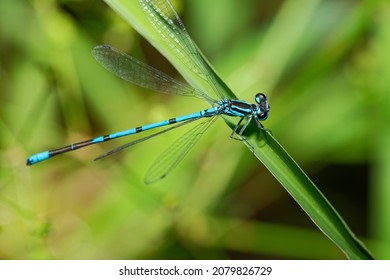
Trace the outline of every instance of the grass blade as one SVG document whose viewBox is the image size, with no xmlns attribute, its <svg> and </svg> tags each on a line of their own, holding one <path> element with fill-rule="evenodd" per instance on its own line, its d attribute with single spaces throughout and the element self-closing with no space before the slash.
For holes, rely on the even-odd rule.
<svg viewBox="0 0 390 280">
<path fill-rule="evenodd" d="M 361 242 L 355 236 L 341 217 L 313 183 L 279 143 L 275 139 L 267 130 L 259 130 L 253 123 L 245 132 L 245 139 L 244 143 L 252 150 L 254 154 L 270 171 L 298 203 L 325 235 L 329 237 L 345 254 L 350 259 L 373 259 L 371 255 Z M 123 17 L 142 35 L 171 62 L 187 81 L 194 86 L 206 92 L 214 90 L 203 78 L 191 71 L 188 71 L 188 65 L 179 58 L 155 29 L 151 25 L 141 7 L 137 1 L 121 0 L 105 0 L 111 7 Z M 210 79 L 212 79 L 224 96 L 228 98 L 234 98 L 234 94 L 231 91 L 219 77 L 208 63 L 206 59 L 200 54 L 202 62 L 206 64 L 207 74 Z M 160 18 L 159 27 L 168 29 L 171 28 L 163 18 Z M 228 124 L 232 127 L 235 126 L 227 120 Z M 180 41 L 180 38 L 171 38 L 175 39 Z"/>
</svg>

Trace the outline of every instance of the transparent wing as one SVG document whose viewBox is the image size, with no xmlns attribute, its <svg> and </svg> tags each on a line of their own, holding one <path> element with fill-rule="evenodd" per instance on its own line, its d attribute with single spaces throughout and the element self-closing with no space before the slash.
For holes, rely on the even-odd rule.
<svg viewBox="0 0 390 280">
<path fill-rule="evenodd" d="M 148 184 L 156 182 L 166 177 L 181 161 L 200 138 L 207 129 L 213 124 L 217 117 L 212 117 L 197 125 L 190 130 L 178 139 L 165 151 L 161 154 L 151 166 L 148 171 L 145 177 L 145 183 Z"/>
<path fill-rule="evenodd" d="M 191 87 L 187 84 L 179 81 L 156 69 L 108 45 L 101 45 L 93 48 L 92 53 L 96 60 L 101 64 L 109 71 L 119 77 L 127 81 L 145 88 L 164 93 L 188 96 L 198 97 L 209 101 L 209 97 L 203 93 Z"/>
<path fill-rule="evenodd" d="M 214 79 L 209 73 L 213 72 L 203 58 L 198 48 L 189 35 L 184 25 L 168 0 L 139 0 L 139 2 L 151 24 L 161 37 L 168 45 L 169 48 L 174 51 L 177 56 L 189 70 L 208 82 L 214 92 L 218 95 L 219 99 L 224 99 L 219 86 Z"/>
</svg>

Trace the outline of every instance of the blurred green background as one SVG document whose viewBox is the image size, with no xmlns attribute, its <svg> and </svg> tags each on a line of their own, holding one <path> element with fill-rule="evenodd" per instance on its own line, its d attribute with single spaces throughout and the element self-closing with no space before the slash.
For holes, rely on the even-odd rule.
<svg viewBox="0 0 390 280">
<path fill-rule="evenodd" d="M 117 155 L 95 162 L 93 157 L 135 138 L 120 139 L 60 156 L 31 167 L 25 167 L 25 160 L 31 154 L 97 136 L 207 108 L 207 104 L 199 100 L 156 94 L 124 82 L 103 69 L 91 56 L 91 48 L 100 44 L 110 44 L 172 75 L 177 75 L 172 66 L 102 1 L 82 0 L 1 0 L 0 8 L 0 259 L 345 259 L 344 255 L 313 223 L 281 186 L 241 143 L 229 139 L 230 129 L 220 120 L 208 131 L 190 154 L 168 178 L 154 185 L 144 185 L 143 176 L 154 159 L 188 128 L 182 128 L 131 148 Z M 295 0 L 291 1 L 179 0 L 173 2 L 189 32 L 218 72 L 239 98 L 252 101 L 256 92 L 267 92 L 271 106 L 270 117 L 264 124 L 303 168 L 377 259 L 390 258 L 390 43 L 390 3 L 386 1 Z"/>
</svg>

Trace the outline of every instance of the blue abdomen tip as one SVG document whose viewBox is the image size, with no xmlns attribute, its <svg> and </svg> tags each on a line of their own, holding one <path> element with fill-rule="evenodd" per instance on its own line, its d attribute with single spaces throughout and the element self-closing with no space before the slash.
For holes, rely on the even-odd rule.
<svg viewBox="0 0 390 280">
<path fill-rule="evenodd" d="M 45 160 L 49 158 L 49 151 L 45 151 L 34 155 L 28 158 L 26 162 L 26 165 L 32 165 L 41 161 Z"/>
</svg>

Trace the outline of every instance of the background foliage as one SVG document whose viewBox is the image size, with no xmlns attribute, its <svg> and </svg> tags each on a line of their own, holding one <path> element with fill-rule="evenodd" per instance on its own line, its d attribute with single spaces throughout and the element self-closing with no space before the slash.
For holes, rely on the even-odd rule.
<svg viewBox="0 0 390 280">
<path fill-rule="evenodd" d="M 193 259 L 264 258 L 321 259 L 344 258 L 343 254 L 315 226 L 278 183 L 239 142 L 229 140 L 230 129 L 219 120 L 172 175 L 157 185 L 144 186 L 143 176 L 149 165 L 184 129 L 147 142 L 118 155 L 99 162 L 91 162 L 95 156 L 128 140 L 124 139 L 65 155 L 29 168 L 25 167 L 25 158 L 32 153 L 100 135 L 202 109 L 208 105 L 201 101 L 152 93 L 121 81 L 103 69 L 89 54 L 93 46 L 107 42 L 174 76 L 175 70 L 125 22 L 101 1 L 61 0 L 18 1 L 4 0 L 0 2 L 0 248 L 1 259 Z M 350 226 L 365 242 L 376 258 L 389 258 L 390 240 L 389 206 L 390 194 L 389 88 L 390 82 L 390 6 L 387 1 L 268 1 L 198 0 L 173 2 L 191 35 L 227 83 L 240 98 L 251 101 L 255 92 L 267 92 L 271 105 L 271 115 L 265 124 L 305 170 Z"/>
</svg>

